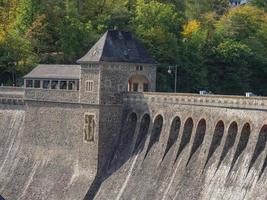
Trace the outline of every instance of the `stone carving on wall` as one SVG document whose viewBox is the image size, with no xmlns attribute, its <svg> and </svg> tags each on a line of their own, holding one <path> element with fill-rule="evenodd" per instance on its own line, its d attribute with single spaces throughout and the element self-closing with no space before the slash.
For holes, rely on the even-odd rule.
<svg viewBox="0 0 267 200">
<path fill-rule="evenodd" d="M 87 142 L 92 142 L 94 141 L 95 127 L 95 115 L 88 113 L 86 113 L 84 117 L 85 121 L 84 122 L 84 140 Z"/>
</svg>

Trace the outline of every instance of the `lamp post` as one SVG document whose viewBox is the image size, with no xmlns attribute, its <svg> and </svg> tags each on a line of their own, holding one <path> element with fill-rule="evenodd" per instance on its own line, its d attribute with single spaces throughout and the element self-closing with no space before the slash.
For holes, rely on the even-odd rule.
<svg viewBox="0 0 267 200">
<path fill-rule="evenodd" d="M 175 85 L 174 90 L 175 94 L 177 91 L 177 78 L 178 66 L 176 65 L 174 66 L 169 66 L 168 73 L 171 74 L 172 74 L 172 72 L 171 68 L 175 68 L 175 73 L 174 71 L 175 75 L 175 80 L 174 87 Z"/>
</svg>

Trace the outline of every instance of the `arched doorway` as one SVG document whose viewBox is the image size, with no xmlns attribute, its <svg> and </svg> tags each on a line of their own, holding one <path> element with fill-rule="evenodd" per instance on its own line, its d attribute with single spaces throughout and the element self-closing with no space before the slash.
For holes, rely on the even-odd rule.
<svg viewBox="0 0 267 200">
<path fill-rule="evenodd" d="M 131 76 L 128 82 L 128 92 L 148 92 L 149 90 L 149 82 L 147 78 L 143 75 L 134 75 L 132 76 Z"/>
</svg>

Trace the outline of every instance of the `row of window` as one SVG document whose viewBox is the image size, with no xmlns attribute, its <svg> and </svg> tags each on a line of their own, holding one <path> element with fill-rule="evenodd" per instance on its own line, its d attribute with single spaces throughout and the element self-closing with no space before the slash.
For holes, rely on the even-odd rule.
<svg viewBox="0 0 267 200">
<path fill-rule="evenodd" d="M 143 71 L 143 66 L 139 65 L 141 66 L 136 66 L 136 71 Z"/>
<path fill-rule="evenodd" d="M 26 86 L 26 88 L 45 89 L 49 89 L 56 90 L 60 89 L 61 90 L 79 90 L 79 81 L 51 80 L 26 80 L 25 84 Z M 145 84 L 139 85 L 142 83 L 137 83 L 133 82 L 135 83 L 129 84 L 128 92 L 129 91 L 137 92 L 140 91 L 139 87 L 141 87 L 143 92 L 148 92 L 149 88 L 149 87 L 148 83 L 143 83 Z M 89 81 L 85 81 L 85 91 L 88 92 L 93 92 L 94 90 L 94 81 L 92 80 L 87 80 Z M 118 92 L 123 92 L 124 90 L 124 88 L 122 84 L 118 85 Z"/>
<path fill-rule="evenodd" d="M 26 88 L 44 89 L 50 89 L 54 90 L 58 89 L 63 90 L 79 90 L 79 81 L 75 81 L 51 80 L 26 80 L 26 84 L 25 82 Z"/>
<path fill-rule="evenodd" d="M 99 66 L 100 65 L 93 64 L 89 64 L 86 66 L 90 69 L 98 68 Z M 136 71 L 143 71 L 144 69 L 145 68 L 141 65 L 137 65 L 139 66 L 136 66 Z M 108 66 L 112 69 L 119 68 L 120 69 L 124 66 L 114 65 L 113 65 Z"/>
</svg>

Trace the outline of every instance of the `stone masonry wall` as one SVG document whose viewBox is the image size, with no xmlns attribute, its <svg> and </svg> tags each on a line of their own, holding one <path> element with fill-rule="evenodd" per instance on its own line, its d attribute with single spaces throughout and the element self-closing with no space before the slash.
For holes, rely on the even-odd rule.
<svg viewBox="0 0 267 200">
<path fill-rule="evenodd" d="M 26 191 L 25 197 L 28 199 L 41 199 L 41 197 L 47 199 L 82 199 L 84 196 L 97 171 L 98 145 L 99 131 L 98 127 L 99 121 L 99 109 L 95 107 L 85 105 L 42 102 L 26 101 L 25 127 L 22 142 L 25 147 L 24 153 L 29 156 L 28 159 L 31 160 L 40 155 L 47 159 L 46 164 L 33 175 L 33 179 Z M 94 140 L 93 142 L 85 142 L 84 137 L 84 113 L 91 113 L 95 115 L 95 120 L 96 126 Z M 31 162 L 24 167 L 32 165 Z M 45 190 L 49 194 L 43 194 Z M 39 195 L 36 197 L 31 195 Z"/>
<path fill-rule="evenodd" d="M 103 104 L 122 104 L 122 94 L 128 91 L 128 82 L 131 76 L 138 74 L 139 75 L 144 75 L 148 80 L 150 84 L 149 85 L 149 89 L 151 92 L 155 91 L 156 87 L 156 66 L 146 65 L 142 65 L 144 70 L 140 71 L 136 70 L 136 66 L 138 66 L 138 64 L 131 64 L 127 63 L 127 64 L 106 63 L 106 64 L 101 66 L 101 80 L 100 82 L 102 83 L 100 87 L 101 96 L 100 103 Z"/>
<path fill-rule="evenodd" d="M 100 76 L 99 65 L 82 65 L 81 70 L 80 89 L 80 103 L 95 104 L 99 104 L 99 96 L 100 80 Z M 94 83 L 94 87 L 93 85 L 94 91 L 90 92 L 86 91 L 86 81 L 93 81 Z"/>
<path fill-rule="evenodd" d="M 232 96 L 205 96 L 189 94 L 174 94 L 152 93 L 136 94 L 127 94 L 124 100 L 124 108 L 128 114 L 123 120 L 122 127 L 129 127 L 134 130 L 134 134 L 126 147 L 119 143 L 116 152 L 112 158 L 112 164 L 109 169 L 113 173 L 103 182 L 94 199 L 135 199 L 160 200 L 164 199 L 205 200 L 209 199 L 216 200 L 230 199 L 241 200 L 257 199 L 259 200 L 266 199 L 267 167 L 267 98 L 253 97 L 249 98 Z M 137 122 L 135 128 L 128 124 L 131 114 L 137 115 Z M 121 132 L 121 139 L 133 131 L 128 129 Z M 146 115 L 151 120 L 146 120 L 146 124 L 142 123 Z M 141 143 L 139 140 L 142 132 Z"/>
<path fill-rule="evenodd" d="M 25 91 L 25 99 L 28 100 L 45 101 L 49 101 L 67 103 L 77 103 L 79 100 L 79 91 L 61 90 L 55 90 L 35 89 L 31 89 L 27 88 Z"/>
<path fill-rule="evenodd" d="M 99 128 L 99 138 L 98 159 L 98 168 L 100 169 L 104 167 L 106 163 L 110 160 L 111 156 L 111 155 L 116 147 L 115 145 L 120 133 L 122 118 L 122 106 L 118 105 L 119 106 L 110 106 L 106 105 L 108 106 L 101 106 L 99 111 L 100 115 Z"/>
</svg>

